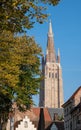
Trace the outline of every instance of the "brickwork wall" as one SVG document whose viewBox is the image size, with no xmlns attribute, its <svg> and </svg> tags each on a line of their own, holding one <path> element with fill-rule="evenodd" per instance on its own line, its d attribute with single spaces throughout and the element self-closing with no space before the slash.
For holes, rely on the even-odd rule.
<svg viewBox="0 0 81 130">
<path fill-rule="evenodd" d="M 44 96 L 45 102 L 45 107 L 56 108 L 60 108 L 64 101 L 63 98 L 63 90 L 62 75 L 62 71 L 60 67 L 59 67 L 57 63 L 48 63 L 47 65 L 46 63 L 45 70 L 45 85 L 44 83 L 45 91 L 45 98 Z"/>
</svg>

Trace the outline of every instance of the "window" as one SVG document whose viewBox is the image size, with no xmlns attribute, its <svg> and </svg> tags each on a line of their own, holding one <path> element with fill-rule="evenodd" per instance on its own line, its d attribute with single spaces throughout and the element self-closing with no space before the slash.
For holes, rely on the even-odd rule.
<svg viewBox="0 0 81 130">
<path fill-rule="evenodd" d="M 70 122 L 70 130 L 72 130 L 72 122 Z"/>
<path fill-rule="evenodd" d="M 49 72 L 49 79 L 51 76 L 51 72 Z"/>
<path fill-rule="evenodd" d="M 52 78 L 54 78 L 54 73 L 52 73 Z"/>
<path fill-rule="evenodd" d="M 66 108 L 64 111 L 64 112 L 66 116 Z"/>
<path fill-rule="evenodd" d="M 28 122 L 26 121 L 24 121 L 24 127 L 27 128 L 28 126 Z"/>
<path fill-rule="evenodd" d="M 59 77 L 58 76 L 56 72 L 55 74 L 55 78 Z"/>
</svg>

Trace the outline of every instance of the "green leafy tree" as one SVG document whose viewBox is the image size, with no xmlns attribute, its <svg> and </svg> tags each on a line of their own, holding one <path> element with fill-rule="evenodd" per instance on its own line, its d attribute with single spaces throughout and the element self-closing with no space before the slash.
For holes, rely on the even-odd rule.
<svg viewBox="0 0 81 130">
<path fill-rule="evenodd" d="M 16 37 L 14 37 L 12 33 L 8 31 L 3 31 L 0 36 L 0 74 L 0 116 L 1 120 L 4 119 L 3 117 L 7 118 L 6 117 L 11 107 L 13 102 L 16 102 L 19 108 L 23 108 L 24 105 L 26 109 L 30 108 L 30 106 L 34 104 L 33 101 L 32 96 L 38 93 L 39 86 L 40 80 L 40 61 L 39 56 L 41 56 L 41 48 L 35 42 L 34 38 L 26 36 Z"/>
<path fill-rule="evenodd" d="M 44 23 L 43 22 L 47 17 L 48 15 L 45 13 L 46 7 L 45 8 L 46 4 L 57 5 L 60 0 L 0 0 L 0 31 L 5 30 L 3 29 L 9 30 L 13 32 L 21 32 L 25 30 L 26 29 L 30 29 L 36 21 L 40 23 Z"/>
<path fill-rule="evenodd" d="M 44 9 L 46 8 L 42 5 L 49 4 L 55 5 L 58 4 L 59 0 L 48 0 L 44 1 L 44 0 L 37 1 L 31 0 L 33 1 L 21 0 L 4 0 L 0 1 L 0 19 L 1 17 L 0 26 L 1 30 L 0 31 L 1 32 L 0 39 L 0 82 L 1 90 L 0 94 L 2 94 L 1 98 L 2 97 L 6 96 L 9 97 L 10 101 L 13 99 L 14 99 L 14 93 L 15 95 L 15 100 L 22 103 L 22 101 L 20 98 L 22 94 L 20 91 L 19 86 L 25 86 L 27 93 L 28 92 L 26 100 L 30 98 L 29 102 L 32 102 L 32 95 L 36 94 L 37 92 L 37 88 L 39 79 L 37 78 L 36 77 L 39 72 L 39 64 L 40 66 L 39 57 L 36 56 L 39 55 L 40 51 L 39 47 L 37 45 L 33 39 L 25 36 L 21 37 L 17 38 L 19 37 L 14 36 L 14 33 L 18 32 L 22 32 L 25 28 L 30 29 L 35 21 L 35 18 L 38 22 L 42 23 L 43 21 L 47 16 L 47 14 L 44 14 Z M 30 86 L 30 89 L 28 88 L 26 88 L 26 87 Z M 31 91 L 32 87 L 33 89 L 33 91 Z M 24 105 L 26 101 L 23 103 Z M 27 47 L 26 45 L 27 42 Z M 19 101 L 17 100 L 20 99 Z M 40 5 L 41 3 L 41 7 Z"/>
</svg>

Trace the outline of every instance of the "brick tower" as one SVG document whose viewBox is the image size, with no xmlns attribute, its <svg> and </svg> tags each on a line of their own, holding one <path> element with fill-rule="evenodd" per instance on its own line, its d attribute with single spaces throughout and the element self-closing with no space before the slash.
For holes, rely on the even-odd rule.
<svg viewBox="0 0 81 130">
<path fill-rule="evenodd" d="M 62 74 L 62 70 L 60 62 L 60 52 L 58 49 L 58 55 L 56 59 L 56 57 L 54 45 L 54 40 L 53 36 L 52 27 L 51 21 L 50 20 L 48 34 L 47 47 L 45 59 L 43 55 L 42 60 L 42 73 L 44 77 L 44 78 L 41 83 L 40 91 L 39 102 L 39 106 L 41 107 L 56 108 L 61 108 L 61 106 L 64 102 L 63 95 L 63 87 Z"/>
</svg>

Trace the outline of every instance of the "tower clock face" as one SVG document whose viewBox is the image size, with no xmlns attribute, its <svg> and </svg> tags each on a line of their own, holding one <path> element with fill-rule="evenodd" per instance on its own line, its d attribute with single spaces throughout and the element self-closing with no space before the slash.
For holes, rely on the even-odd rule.
<svg viewBox="0 0 81 130">
<path fill-rule="evenodd" d="M 28 122 L 26 121 L 24 121 L 24 127 L 27 128 L 28 126 Z"/>
</svg>

